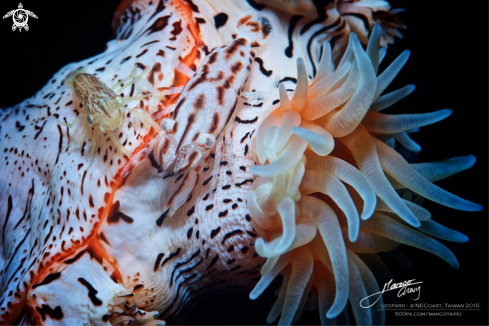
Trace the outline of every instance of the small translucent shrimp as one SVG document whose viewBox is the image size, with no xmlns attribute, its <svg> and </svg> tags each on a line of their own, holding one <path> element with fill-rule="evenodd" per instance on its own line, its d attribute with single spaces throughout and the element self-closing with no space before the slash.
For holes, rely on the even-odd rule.
<svg viewBox="0 0 489 326">
<path fill-rule="evenodd" d="M 85 126 L 78 140 L 64 147 L 64 149 L 77 145 L 83 140 L 89 125 L 97 127 L 102 133 L 107 133 L 115 146 L 121 153 L 128 156 L 131 154 L 117 139 L 116 133 L 118 128 L 122 126 L 124 119 L 124 113 L 129 111 L 132 114 L 140 118 L 152 126 L 157 131 L 161 128 L 152 118 L 132 109 L 123 106 L 127 103 L 153 96 L 149 94 L 133 97 L 123 97 L 116 95 L 126 88 L 137 82 L 148 71 L 149 67 L 136 77 L 137 66 L 135 66 L 128 77 L 121 80 L 110 88 L 96 77 L 90 74 L 79 71 L 72 72 L 66 79 L 66 83 L 73 86 L 78 99 L 82 103 L 85 110 L 76 117 L 74 121 L 70 124 L 57 120 L 57 124 L 70 128 L 74 127 L 85 114 L 88 123 Z M 91 162 L 96 145 L 95 137 L 92 137 L 92 146 L 90 156 L 90 162 Z M 96 128 L 93 133 L 97 132 Z"/>
</svg>

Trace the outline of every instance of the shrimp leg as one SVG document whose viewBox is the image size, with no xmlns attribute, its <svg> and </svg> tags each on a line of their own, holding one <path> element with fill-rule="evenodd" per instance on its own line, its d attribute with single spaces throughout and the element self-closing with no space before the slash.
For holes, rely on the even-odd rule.
<svg viewBox="0 0 489 326">
<path fill-rule="evenodd" d="M 113 90 L 118 94 L 119 93 L 126 88 L 137 82 L 138 80 L 142 78 L 142 77 L 149 69 L 149 67 L 148 67 L 140 74 L 136 77 L 133 78 L 133 77 L 135 74 L 137 67 L 138 66 L 135 66 L 132 71 L 130 75 L 126 78 L 121 81 L 112 87 Z M 115 88 L 122 84 L 125 81 L 127 81 L 131 79 L 132 78 L 132 80 L 127 84 L 122 87 L 116 91 L 115 90 Z"/>
<path fill-rule="evenodd" d="M 78 139 L 74 142 L 67 145 L 62 148 L 61 150 L 64 150 L 70 147 L 75 146 L 81 142 L 84 138 L 86 132 L 88 128 L 89 124 L 87 123 L 84 128 L 81 134 Z"/>
<path fill-rule="evenodd" d="M 147 95 L 143 95 L 134 97 L 123 97 L 124 102 L 125 104 L 130 102 L 132 101 L 139 100 L 149 97 L 153 96 L 150 94 L 145 94 Z"/>
<path fill-rule="evenodd" d="M 79 114 L 78 115 L 73 121 L 71 124 L 66 123 L 59 120 L 56 120 L 57 123 L 63 126 L 70 128 L 74 127 L 79 121 L 81 118 L 86 112 L 83 112 Z"/>
<path fill-rule="evenodd" d="M 131 72 L 129 76 L 121 80 L 112 86 L 111 89 L 114 90 L 122 84 L 132 79 L 136 72 L 137 68 L 137 66 L 135 66 Z"/>
<path fill-rule="evenodd" d="M 131 155 L 131 152 L 130 152 L 123 146 L 118 141 L 115 135 L 111 133 L 108 133 L 109 136 L 116 148 L 120 150 L 124 155 L 129 156 Z"/>
<path fill-rule="evenodd" d="M 96 146 L 96 142 L 95 135 L 96 132 L 95 131 L 92 135 L 92 147 L 90 153 L 89 165 L 90 167 L 93 158 L 93 154 L 95 150 Z"/>
<path fill-rule="evenodd" d="M 133 109 L 132 109 L 125 107 L 120 108 L 125 111 L 128 111 L 141 119 L 145 121 L 153 127 L 156 131 L 160 130 L 160 127 L 152 118 L 145 115 Z"/>
</svg>

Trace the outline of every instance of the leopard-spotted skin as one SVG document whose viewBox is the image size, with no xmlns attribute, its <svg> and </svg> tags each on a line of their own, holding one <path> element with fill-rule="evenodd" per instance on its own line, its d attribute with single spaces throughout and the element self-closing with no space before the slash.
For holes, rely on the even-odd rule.
<svg viewBox="0 0 489 326">
<path fill-rule="evenodd" d="M 264 115 L 277 105 L 279 97 L 240 95 L 230 119 L 229 113 L 218 117 L 215 130 L 206 129 L 216 137 L 216 145 L 203 155 L 197 170 L 178 169 L 172 173 L 162 168 L 163 160 L 150 155 L 125 179 L 121 173 L 129 159 L 117 154 L 108 137 L 101 133 L 97 136 L 94 162 L 90 167 L 87 148 L 92 139 L 88 136 L 76 152 L 61 149 L 82 133 L 82 126 L 66 129 L 57 124 L 56 120 L 71 122 L 81 111 L 81 104 L 71 89 L 63 82 L 70 72 L 81 67 L 109 86 L 125 77 L 135 65 L 151 67 L 146 80 L 157 90 L 185 86 L 191 78 L 174 68 L 180 63 L 193 70 L 214 59 L 228 69 L 243 72 L 238 89 L 251 93 L 274 88 L 282 81 L 289 90 L 296 87 L 296 58 L 305 57 L 310 72 L 315 75 L 321 43 L 329 39 L 336 57 L 347 44 L 350 27 L 333 2 L 324 7 L 311 7 L 307 14 L 317 18 L 298 19 L 286 10 L 252 1 L 122 1 L 116 16 L 120 21 L 116 39 L 109 42 L 105 52 L 92 58 L 65 66 L 33 97 L 0 113 L 2 136 L 0 146 L 6 157 L 0 183 L 3 190 L 0 195 L 2 223 L 0 266 L 0 284 L 3 293 L 0 299 L 0 318 L 2 323 L 91 324 L 107 325 L 114 320 L 110 312 L 115 295 L 128 292 L 140 311 L 157 311 L 160 319 L 169 319 L 183 309 L 192 299 L 236 287 L 251 288 L 256 282 L 264 259 L 258 256 L 253 247 L 256 236 L 244 199 L 255 178 L 246 168 L 257 163 L 249 149 L 250 139 Z M 248 46 L 249 39 L 233 38 L 234 27 L 244 14 L 267 16 L 275 36 L 266 44 L 241 52 L 237 46 L 232 61 L 226 62 L 218 48 L 226 44 Z M 148 125 L 134 126 L 135 121 L 127 117 L 123 131 L 117 136 L 125 148 L 137 155 L 153 138 L 154 134 Z M 178 103 L 178 94 L 166 95 L 151 112 L 148 100 L 141 100 L 137 110 L 149 116 Z M 191 188 L 172 217 L 167 214 L 169 200 Z M 190 127 L 188 116 L 175 110 L 170 117 L 181 123 L 180 130 Z M 220 89 L 217 85 L 213 92 L 201 92 L 220 105 Z M 197 131 L 180 134 L 182 145 L 193 141 Z M 203 123 L 213 125 L 214 115 Z M 397 20 L 389 16 L 385 21 L 391 23 Z M 133 88 L 127 90 L 129 97 L 134 92 Z M 224 74 L 224 82 L 232 76 Z"/>
</svg>

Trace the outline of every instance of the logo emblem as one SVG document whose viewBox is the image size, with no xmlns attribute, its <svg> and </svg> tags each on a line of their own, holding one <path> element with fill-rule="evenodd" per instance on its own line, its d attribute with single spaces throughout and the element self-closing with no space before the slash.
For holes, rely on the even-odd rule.
<svg viewBox="0 0 489 326">
<path fill-rule="evenodd" d="M 18 28 L 20 33 L 23 27 L 26 31 L 30 30 L 28 24 L 27 26 L 28 16 L 30 16 L 37 19 L 38 18 L 33 12 L 23 9 L 23 6 L 20 2 L 17 9 L 9 12 L 3 16 L 3 19 L 12 16 L 14 24 L 12 26 L 12 30 L 14 31 Z"/>
</svg>

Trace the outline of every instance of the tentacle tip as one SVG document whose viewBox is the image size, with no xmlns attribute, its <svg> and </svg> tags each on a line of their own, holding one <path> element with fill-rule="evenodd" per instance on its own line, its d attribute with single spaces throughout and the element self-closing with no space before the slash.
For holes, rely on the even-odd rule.
<svg viewBox="0 0 489 326">
<path fill-rule="evenodd" d="M 350 232 L 349 236 L 349 240 L 352 242 L 355 242 L 358 238 L 359 231 L 357 230 L 355 234 L 352 233 L 354 232 Z"/>
<path fill-rule="evenodd" d="M 372 33 L 376 32 L 380 32 L 381 28 L 380 24 L 375 24 L 372 29 Z"/>
<path fill-rule="evenodd" d="M 270 318 L 268 316 L 266 320 L 268 324 L 272 324 L 276 321 L 274 320 L 273 320 Z"/>
<path fill-rule="evenodd" d="M 407 220 L 405 221 L 411 225 L 411 226 L 415 227 L 419 227 L 421 226 L 421 222 L 416 218 L 417 219 Z"/>
<path fill-rule="evenodd" d="M 331 319 L 333 319 L 337 317 L 341 312 L 342 311 L 333 306 L 330 309 L 326 314 L 326 318 Z"/>
<path fill-rule="evenodd" d="M 465 201 L 466 203 L 466 205 L 462 207 L 455 209 L 463 210 L 461 211 L 477 212 L 482 211 L 484 207 L 482 205 L 475 203 L 467 201 Z"/>
<path fill-rule="evenodd" d="M 362 213 L 361 218 L 363 220 L 367 220 L 373 215 L 374 211 L 369 212 L 371 211 Z"/>
<path fill-rule="evenodd" d="M 329 44 L 330 46 L 330 42 L 328 40 L 324 40 L 326 41 L 323 41 L 322 46 L 323 44 L 323 47 L 328 45 Z"/>
<path fill-rule="evenodd" d="M 279 87 L 279 93 L 282 92 L 283 94 L 287 94 L 287 92 L 284 84 L 282 83 L 280 83 L 278 87 Z"/>
<path fill-rule="evenodd" d="M 472 154 L 468 155 L 465 157 L 468 159 L 470 166 L 474 165 L 476 161 L 476 156 Z"/>
<path fill-rule="evenodd" d="M 257 299 L 259 295 L 256 294 L 252 291 L 249 295 L 249 299 L 251 300 L 255 300 Z"/>
<path fill-rule="evenodd" d="M 474 204 L 473 210 L 471 211 L 479 211 L 483 210 L 484 207 L 482 205 L 478 204 Z"/>
</svg>

